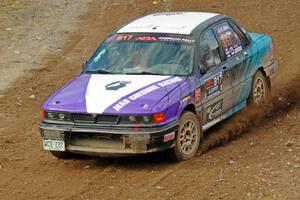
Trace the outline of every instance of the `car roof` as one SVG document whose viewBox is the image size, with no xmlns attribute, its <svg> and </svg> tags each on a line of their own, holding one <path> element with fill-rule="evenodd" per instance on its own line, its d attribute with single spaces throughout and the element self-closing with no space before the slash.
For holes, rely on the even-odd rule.
<svg viewBox="0 0 300 200">
<path fill-rule="evenodd" d="M 133 21 L 120 28 L 116 33 L 164 33 L 183 34 L 190 35 L 194 29 L 201 24 L 214 17 L 220 15 L 215 13 L 199 12 L 166 12 L 164 13 L 156 13 L 144 16 Z"/>
</svg>

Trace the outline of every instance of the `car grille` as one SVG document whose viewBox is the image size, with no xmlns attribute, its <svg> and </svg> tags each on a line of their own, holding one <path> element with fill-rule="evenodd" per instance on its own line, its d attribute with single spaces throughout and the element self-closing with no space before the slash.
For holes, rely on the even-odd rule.
<svg viewBox="0 0 300 200">
<path fill-rule="evenodd" d="M 118 115 L 102 115 L 84 114 L 83 114 L 76 113 L 72 114 L 74 122 L 77 123 L 89 123 L 106 124 L 114 124 L 118 123 L 119 117 Z"/>
<path fill-rule="evenodd" d="M 117 123 L 119 118 L 119 116 L 111 115 L 98 115 L 97 118 L 96 123 Z"/>
<path fill-rule="evenodd" d="M 113 134 L 93 133 L 89 133 L 75 132 L 73 133 L 69 133 L 69 142 L 71 145 L 78 146 L 94 148 L 102 148 L 117 149 L 121 149 L 125 148 L 125 145 L 123 141 L 123 136 L 118 134 Z"/>
<path fill-rule="evenodd" d="M 94 119 L 92 115 L 90 114 L 73 114 L 73 118 L 74 122 L 87 122 L 94 123 Z"/>
</svg>

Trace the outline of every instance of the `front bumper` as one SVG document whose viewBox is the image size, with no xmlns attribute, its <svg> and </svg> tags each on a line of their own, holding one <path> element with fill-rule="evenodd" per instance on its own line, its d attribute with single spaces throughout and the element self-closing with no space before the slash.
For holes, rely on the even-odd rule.
<svg viewBox="0 0 300 200">
<path fill-rule="evenodd" d="M 174 145 L 175 138 L 178 128 L 178 122 L 159 127 L 137 127 L 133 128 L 116 126 L 112 127 L 104 127 L 92 124 L 60 124 L 41 122 L 40 125 L 40 132 L 43 139 L 64 140 L 65 142 L 65 151 L 73 153 L 97 156 L 122 156 L 162 151 L 173 147 Z"/>
</svg>

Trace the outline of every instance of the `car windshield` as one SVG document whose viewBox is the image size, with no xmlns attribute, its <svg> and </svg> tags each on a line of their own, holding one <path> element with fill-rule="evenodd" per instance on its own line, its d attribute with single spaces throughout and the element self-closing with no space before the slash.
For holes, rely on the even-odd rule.
<svg viewBox="0 0 300 200">
<path fill-rule="evenodd" d="M 84 72 L 89 73 L 125 74 L 147 74 L 170 75 L 181 75 L 183 76 L 191 74 L 193 70 L 194 48 L 195 41 L 191 36 L 152 34 L 116 34 L 107 38 L 101 46 L 97 50 L 85 66 Z"/>
</svg>

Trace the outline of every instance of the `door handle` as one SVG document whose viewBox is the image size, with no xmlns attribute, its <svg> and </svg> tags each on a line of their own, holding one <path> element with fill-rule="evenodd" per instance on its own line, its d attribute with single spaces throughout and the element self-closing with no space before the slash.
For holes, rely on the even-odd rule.
<svg viewBox="0 0 300 200">
<path fill-rule="evenodd" d="M 222 66 L 224 67 L 221 69 L 223 69 L 223 73 L 227 72 L 226 73 L 229 78 L 231 75 L 231 70 L 228 70 L 230 69 L 226 66 Z"/>
</svg>

